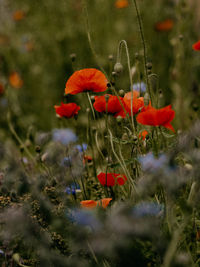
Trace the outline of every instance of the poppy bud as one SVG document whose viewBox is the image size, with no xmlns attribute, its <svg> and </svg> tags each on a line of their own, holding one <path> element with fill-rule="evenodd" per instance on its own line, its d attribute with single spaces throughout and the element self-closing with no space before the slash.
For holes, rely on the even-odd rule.
<svg viewBox="0 0 200 267">
<path fill-rule="evenodd" d="M 120 91 L 119 89 L 119 95 L 122 97 L 124 97 L 125 92 L 123 92 L 125 91 L 121 89 Z"/>
<path fill-rule="evenodd" d="M 105 99 L 107 103 L 109 99 L 109 95 L 107 94 L 106 93 L 105 98 Z"/>
<path fill-rule="evenodd" d="M 48 154 L 47 152 L 45 153 L 41 156 L 41 161 L 44 162 L 47 160 Z"/>
<path fill-rule="evenodd" d="M 184 165 L 185 169 L 188 169 L 186 170 L 190 171 L 194 168 L 193 167 L 191 164 L 187 163 Z"/>
<path fill-rule="evenodd" d="M 139 53 L 137 51 L 135 54 L 135 59 L 138 60 L 139 58 Z"/>
<path fill-rule="evenodd" d="M 117 62 L 114 67 L 114 71 L 118 74 L 119 74 L 123 71 L 123 67 L 121 63 L 119 62 Z"/>
<path fill-rule="evenodd" d="M 70 58 L 73 63 L 76 59 L 76 55 L 77 54 L 74 53 L 70 54 Z"/>
<path fill-rule="evenodd" d="M 36 152 L 39 153 L 41 152 L 41 150 L 40 146 L 36 146 L 35 149 Z"/>
<path fill-rule="evenodd" d="M 116 119 L 118 124 L 122 124 L 121 123 L 123 119 L 121 116 L 118 116 Z"/>
<path fill-rule="evenodd" d="M 181 35 L 183 34 L 179 35 L 179 40 L 182 41 L 183 39 L 183 35 Z"/>
<path fill-rule="evenodd" d="M 147 93 L 145 93 L 144 98 L 144 102 L 145 106 L 148 106 L 149 102 L 149 94 Z"/>
<path fill-rule="evenodd" d="M 112 54 L 108 56 L 109 61 L 112 61 L 114 57 L 113 56 Z"/>
<path fill-rule="evenodd" d="M 90 100 L 94 101 L 95 100 L 95 96 L 93 95 L 89 97 L 92 99 Z"/>
<path fill-rule="evenodd" d="M 117 73 L 113 71 L 112 74 L 113 78 L 114 77 L 118 74 Z"/>
<path fill-rule="evenodd" d="M 147 69 L 151 70 L 152 68 L 152 63 L 150 62 L 149 61 L 146 65 Z"/>
</svg>

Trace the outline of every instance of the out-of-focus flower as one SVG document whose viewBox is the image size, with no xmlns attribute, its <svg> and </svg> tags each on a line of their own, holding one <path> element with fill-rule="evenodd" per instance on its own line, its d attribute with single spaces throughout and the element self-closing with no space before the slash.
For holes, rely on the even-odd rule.
<svg viewBox="0 0 200 267">
<path fill-rule="evenodd" d="M 25 12 L 22 10 L 16 10 L 13 14 L 13 20 L 18 21 L 22 20 L 25 16 Z"/>
<path fill-rule="evenodd" d="M 84 226 L 89 226 L 93 229 L 98 230 L 101 228 L 101 224 L 99 220 L 97 218 L 92 210 L 86 209 L 74 209 L 70 212 L 66 212 L 68 213 L 66 214 L 69 220 L 77 224 L 77 225 Z"/>
<path fill-rule="evenodd" d="M 112 200 L 112 198 L 105 198 L 97 201 L 91 200 L 85 200 L 80 202 L 81 206 L 88 209 L 92 209 L 96 207 L 97 206 L 101 207 L 105 209 L 109 204 Z"/>
<path fill-rule="evenodd" d="M 135 91 L 132 92 L 134 93 L 130 92 L 126 93 L 123 99 L 125 104 L 125 108 L 126 110 L 129 114 L 131 117 L 131 97 L 133 93 L 132 106 L 132 111 L 133 115 L 137 114 L 138 113 L 140 109 L 144 107 L 144 98 L 142 97 L 137 97 L 139 96 L 139 92 Z"/>
<path fill-rule="evenodd" d="M 146 136 L 148 135 L 148 131 L 144 130 L 143 131 L 139 133 L 139 138 L 142 138 L 140 139 L 145 140 Z"/>
<path fill-rule="evenodd" d="M 1 34 L 0 35 L 0 46 L 8 45 L 9 43 L 9 37 L 7 35 Z"/>
<path fill-rule="evenodd" d="M 88 163 L 92 162 L 92 157 L 88 155 L 84 155 L 83 160 L 84 165 L 86 161 Z"/>
<path fill-rule="evenodd" d="M 65 104 L 61 102 L 61 105 L 59 106 L 55 105 L 54 107 L 57 115 L 60 117 L 70 118 L 73 117 L 78 114 L 79 109 L 80 111 L 80 106 L 76 105 L 78 104 L 72 103 Z"/>
<path fill-rule="evenodd" d="M 0 96 L 4 94 L 4 87 L 0 82 Z"/>
<path fill-rule="evenodd" d="M 143 171 L 156 172 L 161 169 L 168 164 L 168 159 L 166 155 L 164 154 L 159 155 L 156 159 L 152 152 L 150 152 L 144 156 L 140 156 L 139 159 L 139 161 L 141 165 Z"/>
<path fill-rule="evenodd" d="M 193 50 L 200 51 L 200 39 L 199 41 L 193 44 L 193 47 L 192 45 Z"/>
<path fill-rule="evenodd" d="M 154 216 L 162 216 L 164 211 L 164 206 L 160 204 L 153 202 L 144 202 L 137 204 L 133 209 L 133 216 L 137 217 Z"/>
<path fill-rule="evenodd" d="M 123 110 L 122 104 L 124 107 L 123 98 L 121 97 L 119 97 L 121 101 L 121 104 L 117 96 L 112 96 L 114 95 L 106 94 L 108 95 L 100 96 L 95 96 L 95 101 L 93 105 L 95 110 L 99 112 L 103 112 L 114 115 L 114 117 L 120 116 L 123 118 L 127 117 L 124 111 L 125 107 Z M 106 96 L 108 99 L 108 101 L 106 101 Z"/>
<path fill-rule="evenodd" d="M 74 72 L 71 77 L 70 77 L 66 83 L 65 94 L 70 94 L 74 95 L 83 92 L 91 91 L 94 92 L 102 92 L 106 90 L 107 88 L 107 84 L 108 82 L 105 76 L 102 72 L 98 70 L 93 68 L 88 68 L 90 69 L 84 69 Z"/>
<path fill-rule="evenodd" d="M 76 142 L 78 138 L 77 137 L 71 129 L 54 129 L 52 133 L 52 135 L 53 141 L 62 143 L 64 145 L 68 145 L 69 143 Z"/>
<path fill-rule="evenodd" d="M 3 250 L 0 249 L 0 254 L 3 255 L 5 254 Z"/>
<path fill-rule="evenodd" d="M 12 72 L 9 76 L 9 80 L 10 84 L 13 88 L 20 89 L 23 85 L 23 81 L 20 76 L 18 72 L 17 74 L 16 70 L 15 72 Z"/>
<path fill-rule="evenodd" d="M 140 82 L 133 84 L 133 90 L 135 91 L 142 92 L 146 92 L 146 84 L 143 82 L 138 83 Z"/>
<path fill-rule="evenodd" d="M 129 4 L 128 0 L 116 0 L 115 5 L 115 7 L 119 9 L 124 8 L 129 6 Z"/>
<path fill-rule="evenodd" d="M 156 126 L 162 126 L 173 131 L 174 133 L 174 129 L 173 126 L 169 123 L 174 119 L 175 113 L 175 111 L 171 109 L 171 105 L 165 107 L 160 109 L 156 109 L 149 105 L 149 106 L 144 108 L 146 109 L 139 114 L 138 113 L 137 119 L 136 117 L 138 123 L 145 125 Z"/>
<path fill-rule="evenodd" d="M 87 144 L 83 143 L 82 145 L 77 144 L 79 145 L 75 145 L 75 147 L 78 151 L 82 153 L 83 152 L 87 150 Z"/>
<path fill-rule="evenodd" d="M 61 166 L 68 167 L 70 167 L 72 164 L 72 159 L 69 155 L 69 157 L 64 157 L 61 163 Z"/>
<path fill-rule="evenodd" d="M 65 192 L 70 195 L 70 194 L 75 195 L 76 193 L 82 191 L 80 189 L 80 185 L 76 183 L 72 183 L 71 185 L 66 187 Z"/>
<path fill-rule="evenodd" d="M 127 177 L 126 176 L 122 174 L 110 173 L 103 173 L 101 172 L 97 177 L 102 186 L 113 186 L 117 184 L 118 185 L 124 185 L 127 180 Z"/>
<path fill-rule="evenodd" d="M 170 31 L 173 27 L 174 25 L 174 21 L 171 19 L 166 19 L 166 20 L 158 22 L 155 24 L 155 30 L 161 32 L 166 32 Z"/>
</svg>

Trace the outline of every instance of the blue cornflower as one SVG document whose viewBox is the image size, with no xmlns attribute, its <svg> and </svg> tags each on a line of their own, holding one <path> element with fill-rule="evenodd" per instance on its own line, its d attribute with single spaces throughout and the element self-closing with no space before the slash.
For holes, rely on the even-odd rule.
<svg viewBox="0 0 200 267">
<path fill-rule="evenodd" d="M 95 230 L 99 230 L 101 228 L 101 224 L 97 218 L 96 217 L 93 211 L 81 209 L 74 209 L 69 212 L 66 213 L 67 218 L 72 222 L 76 223 L 77 225 L 84 226 L 88 226 Z"/>
<path fill-rule="evenodd" d="M 70 186 L 66 187 L 65 191 L 67 194 L 71 194 L 75 195 L 78 189 L 79 191 L 80 189 L 80 185 L 77 183 L 72 183 Z"/>
<path fill-rule="evenodd" d="M 83 152 L 87 150 L 87 144 L 83 143 L 84 144 L 80 145 L 79 144 L 74 147 L 80 152 Z"/>
<path fill-rule="evenodd" d="M 143 82 L 138 83 L 140 82 L 136 83 L 134 83 L 133 86 L 133 90 L 140 92 L 146 92 L 146 84 Z"/>
<path fill-rule="evenodd" d="M 53 141 L 62 143 L 63 145 L 67 145 L 73 142 L 76 142 L 78 138 L 75 134 L 71 129 L 67 129 L 68 128 L 64 129 L 55 129 L 52 131 L 52 135 Z"/>
<path fill-rule="evenodd" d="M 162 216 L 164 211 L 164 206 L 163 204 L 159 204 L 154 202 L 143 202 L 138 204 L 133 208 L 133 212 L 132 214 L 136 217 L 153 216 Z"/>
<path fill-rule="evenodd" d="M 152 152 L 150 152 L 144 156 L 140 156 L 139 159 L 139 161 L 141 165 L 143 171 L 146 171 L 155 172 L 161 169 L 168 164 L 168 159 L 166 155 L 164 154 L 159 155 L 156 159 Z"/>
</svg>

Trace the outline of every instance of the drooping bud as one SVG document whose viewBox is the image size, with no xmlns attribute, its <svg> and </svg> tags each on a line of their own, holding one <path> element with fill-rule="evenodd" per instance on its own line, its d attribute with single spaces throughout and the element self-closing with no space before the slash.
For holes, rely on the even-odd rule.
<svg viewBox="0 0 200 267">
<path fill-rule="evenodd" d="M 122 73 L 123 69 L 123 67 L 121 63 L 119 62 L 117 62 L 114 67 L 114 71 L 118 74 Z"/>
</svg>

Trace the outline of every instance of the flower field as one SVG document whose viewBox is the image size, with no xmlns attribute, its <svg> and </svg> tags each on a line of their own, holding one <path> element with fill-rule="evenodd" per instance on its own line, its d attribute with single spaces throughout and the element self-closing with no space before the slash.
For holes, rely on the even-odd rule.
<svg viewBox="0 0 200 267">
<path fill-rule="evenodd" d="M 165 267 L 200 266 L 200 117 L 200 2 L 191 0 L 69 0 L 52 1 L 0 0 L 0 187 L 0 263 L 2 267 L 32 266 L 51 267 L 120 267 L 124 266 L 147 267 L 160 266 Z"/>
</svg>

